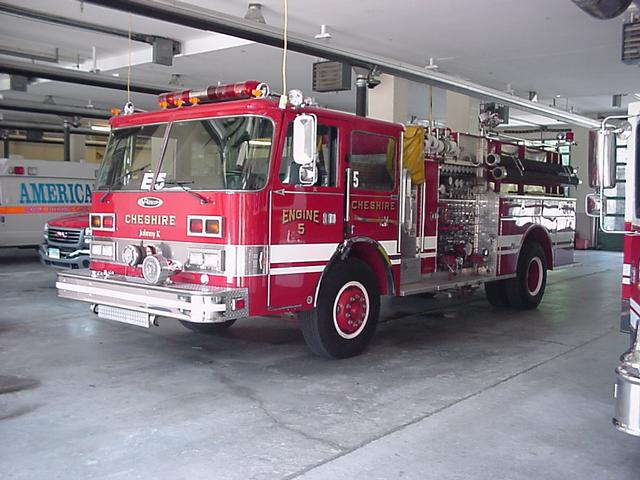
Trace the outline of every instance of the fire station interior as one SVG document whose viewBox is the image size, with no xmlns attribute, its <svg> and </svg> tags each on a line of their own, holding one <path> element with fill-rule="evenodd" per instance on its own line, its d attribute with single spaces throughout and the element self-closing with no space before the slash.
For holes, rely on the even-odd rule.
<svg viewBox="0 0 640 480">
<path fill-rule="evenodd" d="M 640 479 L 640 299 L 636 302 L 640 250 L 636 161 L 640 161 L 640 0 L 523 0 L 415 2 L 265 0 L 261 3 L 217 0 L 1 0 L 0 11 L 0 479 L 496 479 Z"/>
</svg>

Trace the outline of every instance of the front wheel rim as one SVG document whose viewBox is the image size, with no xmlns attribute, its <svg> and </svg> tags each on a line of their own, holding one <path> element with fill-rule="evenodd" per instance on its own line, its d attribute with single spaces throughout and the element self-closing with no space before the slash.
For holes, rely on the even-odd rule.
<svg viewBox="0 0 640 480">
<path fill-rule="evenodd" d="M 544 275 L 543 265 L 540 257 L 533 257 L 529 263 L 527 270 L 526 284 L 527 286 L 528 292 L 531 296 L 535 296 L 541 291 Z"/>
<path fill-rule="evenodd" d="M 365 328 L 369 317 L 370 303 L 368 293 L 366 289 L 362 283 L 355 281 L 350 281 L 343 285 L 336 295 L 333 307 L 333 318 L 334 326 L 338 334 L 343 338 L 348 339 L 352 339 L 358 336 Z"/>
</svg>

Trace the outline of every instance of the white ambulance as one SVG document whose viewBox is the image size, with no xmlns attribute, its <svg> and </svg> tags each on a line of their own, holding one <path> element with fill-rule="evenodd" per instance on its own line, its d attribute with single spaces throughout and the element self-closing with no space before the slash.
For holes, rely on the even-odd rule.
<svg viewBox="0 0 640 480">
<path fill-rule="evenodd" d="M 87 163 L 41 160 L 29 160 L 17 158 L 0 158 L 0 247 L 35 247 L 42 243 L 44 226 L 50 220 L 65 214 L 90 212 L 91 195 L 98 165 Z"/>
</svg>

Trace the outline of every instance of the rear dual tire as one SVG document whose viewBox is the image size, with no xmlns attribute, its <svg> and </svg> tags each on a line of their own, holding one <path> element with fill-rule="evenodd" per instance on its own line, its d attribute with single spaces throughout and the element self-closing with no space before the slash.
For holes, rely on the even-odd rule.
<svg viewBox="0 0 640 480">
<path fill-rule="evenodd" d="M 542 246 L 538 242 L 532 241 L 524 244 L 519 255 L 516 278 L 485 283 L 485 290 L 487 298 L 491 305 L 498 307 L 510 306 L 522 310 L 534 309 L 540 304 L 546 287 L 547 273 L 547 260 Z"/>
</svg>

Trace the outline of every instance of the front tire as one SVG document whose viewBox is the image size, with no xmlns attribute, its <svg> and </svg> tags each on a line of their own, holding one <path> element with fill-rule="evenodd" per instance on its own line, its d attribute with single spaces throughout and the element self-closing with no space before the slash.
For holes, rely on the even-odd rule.
<svg viewBox="0 0 640 480">
<path fill-rule="evenodd" d="M 380 308 L 380 299 L 379 290 L 372 271 L 365 262 L 352 258 L 334 264 L 322 280 L 316 308 L 310 311 L 301 312 L 300 319 L 303 336 L 310 350 L 317 355 L 332 359 L 348 358 L 362 353 L 371 341 L 377 326 Z"/>
<path fill-rule="evenodd" d="M 544 251 L 539 243 L 534 241 L 525 243 L 521 251 L 518 262 L 517 274 L 516 278 L 506 280 L 506 291 L 508 300 L 510 305 L 515 308 L 524 310 L 536 308 L 541 301 L 545 291 L 547 276 L 547 263 Z"/>
<path fill-rule="evenodd" d="M 215 334 L 219 334 L 225 332 L 234 324 L 236 320 L 234 319 L 219 323 L 197 323 L 184 321 L 180 320 L 180 323 L 186 328 L 198 333 Z"/>
</svg>

